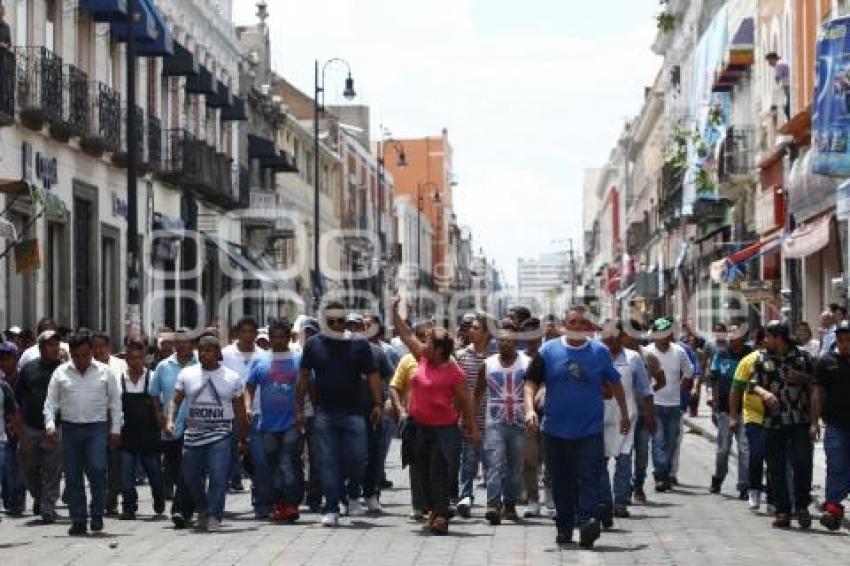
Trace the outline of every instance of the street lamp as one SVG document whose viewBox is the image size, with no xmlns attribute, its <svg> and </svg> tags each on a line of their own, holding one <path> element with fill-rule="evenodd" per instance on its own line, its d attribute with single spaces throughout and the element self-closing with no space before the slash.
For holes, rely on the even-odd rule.
<svg viewBox="0 0 850 566">
<path fill-rule="evenodd" d="M 318 309 L 323 284 L 321 272 L 320 241 L 320 154 L 319 131 L 319 114 L 324 111 L 325 75 L 327 69 L 331 64 L 338 63 L 345 65 L 349 73 L 344 84 L 343 97 L 347 100 L 353 99 L 356 95 L 350 66 L 345 60 L 338 58 L 333 58 L 324 63 L 320 70 L 320 64 L 317 59 L 315 62 L 314 117 L 314 243 L 314 308 Z"/>
<path fill-rule="evenodd" d="M 421 315 L 421 303 L 419 294 L 421 291 L 421 276 L 422 272 L 421 267 L 421 217 L 423 212 L 422 207 L 422 189 L 433 188 L 434 192 L 432 196 L 432 202 L 439 202 L 441 187 L 432 181 L 428 181 L 417 185 L 417 260 L 416 264 L 417 268 L 417 315 Z"/>
<path fill-rule="evenodd" d="M 384 283 L 383 268 L 382 264 L 385 258 L 385 243 L 381 232 L 382 216 L 382 210 L 384 203 L 385 163 L 384 152 L 388 142 L 397 155 L 396 165 L 401 168 L 408 165 L 403 144 L 397 140 L 390 138 L 385 139 L 378 144 L 378 159 L 377 157 L 378 170 L 376 228 L 378 243 L 378 248 L 377 252 L 378 260 L 378 273 L 377 275 L 378 293 L 383 295 Z M 379 310 L 384 311 L 384 299 L 382 295 L 379 304 Z M 383 317 L 384 313 L 380 312 Z"/>
</svg>

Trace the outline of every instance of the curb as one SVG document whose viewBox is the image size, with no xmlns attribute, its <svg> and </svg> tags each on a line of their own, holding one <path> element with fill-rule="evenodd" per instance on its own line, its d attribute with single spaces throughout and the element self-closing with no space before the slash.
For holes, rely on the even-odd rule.
<svg viewBox="0 0 850 566">
<path fill-rule="evenodd" d="M 717 444 L 717 437 L 716 433 L 709 430 L 701 424 L 696 422 L 690 417 L 685 414 L 683 422 L 685 426 L 697 434 L 708 440 L 713 444 Z M 820 512 L 825 502 L 826 501 L 817 494 L 812 494 L 812 501 Z M 850 529 L 850 517 L 845 516 L 842 523 L 845 528 Z M 730 451 L 730 458 L 737 460 L 737 455 L 736 451 Z"/>
</svg>

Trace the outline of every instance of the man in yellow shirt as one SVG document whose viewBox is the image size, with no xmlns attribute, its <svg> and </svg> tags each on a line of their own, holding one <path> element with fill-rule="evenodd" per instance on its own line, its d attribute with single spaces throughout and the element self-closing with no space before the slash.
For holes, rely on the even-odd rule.
<svg viewBox="0 0 850 566">
<path fill-rule="evenodd" d="M 412 353 L 407 353 L 399 361 L 389 387 L 389 396 L 396 419 L 400 426 L 404 426 L 404 422 L 408 417 L 407 411 L 410 391 L 415 374 L 418 368 L 418 361 Z M 424 490 L 419 480 L 419 475 L 414 464 L 409 462 L 408 469 L 410 478 L 412 511 L 409 517 L 414 520 L 422 520 L 426 515 Z M 427 342 L 430 326 L 424 323 L 420 323 L 414 327 L 414 332 L 420 341 Z"/>
<path fill-rule="evenodd" d="M 752 389 L 750 383 L 755 371 L 755 365 L 762 353 L 764 334 L 763 329 L 757 328 L 754 332 L 754 342 L 756 349 L 740 360 L 735 373 L 730 394 L 730 427 L 735 431 L 740 424 L 740 414 L 743 401 L 743 421 L 749 452 L 749 463 L 748 496 L 750 509 L 755 510 L 760 508 L 763 485 L 765 454 L 764 402 L 759 393 Z M 768 491 L 768 506 L 772 502 Z"/>
</svg>

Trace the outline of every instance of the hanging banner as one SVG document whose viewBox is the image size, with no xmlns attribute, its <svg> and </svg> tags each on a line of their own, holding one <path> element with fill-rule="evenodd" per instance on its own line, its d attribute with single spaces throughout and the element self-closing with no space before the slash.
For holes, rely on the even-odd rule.
<svg viewBox="0 0 850 566">
<path fill-rule="evenodd" d="M 850 220 L 850 180 L 849 180 L 842 183 L 838 188 L 836 192 L 836 217 L 839 221 Z"/>
<path fill-rule="evenodd" d="M 17 274 L 22 274 L 40 268 L 40 258 L 38 240 L 35 239 L 21 241 L 15 245 L 14 250 L 15 265 Z"/>
<path fill-rule="evenodd" d="M 812 171 L 817 174 L 844 177 L 850 176 L 850 151 L 848 151 L 848 138 L 850 138 L 850 16 L 833 20 L 825 24 L 818 42 L 816 57 L 816 88 L 813 106 L 812 129 Z"/>
<path fill-rule="evenodd" d="M 832 214 L 827 214 L 808 224 L 798 227 L 791 235 L 787 237 L 783 243 L 783 253 L 785 258 L 790 259 L 801 259 L 818 252 L 829 244 L 830 229 Z"/>
</svg>

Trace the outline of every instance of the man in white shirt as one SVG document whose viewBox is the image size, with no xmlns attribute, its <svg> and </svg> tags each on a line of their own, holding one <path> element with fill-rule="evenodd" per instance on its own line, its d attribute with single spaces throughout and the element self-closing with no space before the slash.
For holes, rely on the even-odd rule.
<svg viewBox="0 0 850 566">
<path fill-rule="evenodd" d="M 654 343 L 646 348 L 646 352 L 657 358 L 665 375 L 665 386 L 654 393 L 655 414 L 657 430 L 652 439 L 652 454 L 656 491 L 662 492 L 671 490 L 670 473 L 673 453 L 677 444 L 682 416 L 680 407 L 682 390 L 690 392 L 694 369 L 684 349 L 672 340 L 673 322 L 667 318 L 660 318 L 655 320 L 652 326 Z"/>
<path fill-rule="evenodd" d="M 103 530 L 103 515 L 105 508 L 107 456 L 107 440 L 114 447 L 118 447 L 123 416 L 120 391 L 117 383 L 107 366 L 92 359 L 93 341 L 89 333 L 79 333 L 70 339 L 71 361 L 59 366 L 52 375 L 44 405 L 45 434 L 49 441 L 58 441 L 56 416 L 61 413 L 63 455 L 66 477 L 67 496 L 72 525 L 68 533 L 72 536 L 84 536 L 87 529 L 87 520 L 84 471 L 88 479 L 91 492 L 90 514 L 92 531 L 97 532 Z"/>
<path fill-rule="evenodd" d="M 18 366 L 21 370 L 27 363 L 40 358 L 40 352 L 39 345 L 35 344 L 24 351 L 21 355 L 18 361 Z M 51 330 L 55 332 L 58 328 L 57 322 L 50 318 L 42 318 L 37 325 L 36 336 L 40 336 L 46 331 Z M 69 360 L 69 349 L 68 344 L 64 342 L 60 342 L 60 356 L 63 361 Z"/>
<path fill-rule="evenodd" d="M 222 364 L 236 373 L 245 388 L 251 371 L 255 363 L 269 358 L 269 353 L 257 346 L 258 328 L 257 321 L 249 316 L 238 320 L 236 327 L 236 341 L 222 349 Z M 256 519 L 266 519 L 271 511 L 272 498 L 271 487 L 271 477 L 266 460 L 262 437 L 257 427 L 259 418 L 252 421 L 250 452 L 253 465 L 252 478 L 252 488 Z M 230 488 L 234 491 L 243 491 L 242 478 L 242 465 L 234 448 L 231 467 Z M 254 398 L 253 413 L 258 416 L 261 412 L 259 392 Z"/>
<path fill-rule="evenodd" d="M 110 447 L 108 451 L 107 470 L 107 492 L 106 517 L 118 516 L 118 499 L 122 485 L 122 469 L 121 451 L 117 448 Z M 121 378 L 127 371 L 127 365 L 124 360 L 112 355 L 111 338 L 106 332 L 96 332 L 92 336 L 94 360 L 106 365 L 109 369 L 116 383 L 120 385 Z"/>
<path fill-rule="evenodd" d="M 195 507 L 199 510 L 198 529 L 216 531 L 220 528 L 224 510 L 230 466 L 231 447 L 234 442 L 234 422 L 236 426 L 238 442 L 244 444 L 248 427 L 243 397 L 245 386 L 236 373 L 220 364 L 221 351 L 218 338 L 205 335 L 199 342 L 198 353 L 200 364 L 184 368 L 178 376 L 174 394 L 169 405 L 165 431 L 168 436 L 174 435 L 177 410 L 183 401 L 189 403 L 184 434 L 184 448 L 182 470 L 185 482 Z M 205 489 L 205 481 L 208 477 L 208 485 Z"/>
</svg>

